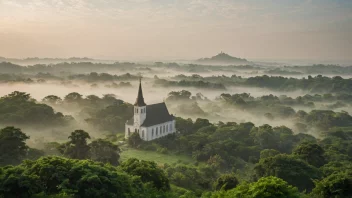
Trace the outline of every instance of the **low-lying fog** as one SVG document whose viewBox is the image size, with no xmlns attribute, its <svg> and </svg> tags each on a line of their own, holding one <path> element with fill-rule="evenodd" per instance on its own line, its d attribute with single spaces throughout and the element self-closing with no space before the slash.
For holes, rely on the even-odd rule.
<svg viewBox="0 0 352 198">
<path fill-rule="evenodd" d="M 63 99 L 69 93 L 76 92 L 84 96 L 95 95 L 101 98 L 107 94 L 111 94 L 128 103 L 133 104 L 136 98 L 138 89 L 138 76 L 143 76 L 142 83 L 145 102 L 151 104 L 166 101 L 170 112 L 178 117 L 195 119 L 200 118 L 205 118 L 215 123 L 220 122 L 251 122 L 257 125 L 269 124 L 273 126 L 286 125 L 295 131 L 295 113 L 302 110 L 308 113 L 315 109 L 332 110 L 336 112 L 346 111 L 351 114 L 352 110 L 349 102 L 339 104 L 336 99 L 323 101 L 307 99 L 303 102 L 296 98 L 308 94 L 312 96 L 323 89 L 319 88 L 327 84 L 317 84 L 313 86 L 318 92 L 310 93 L 310 89 L 291 91 L 277 91 L 267 88 L 260 88 L 261 79 L 254 80 L 256 84 L 244 84 L 247 78 L 265 75 L 291 77 L 297 79 L 307 78 L 311 75 L 314 82 L 319 82 L 319 78 L 315 79 L 313 74 L 301 73 L 307 68 L 258 66 L 223 66 L 179 65 L 175 63 L 165 63 L 146 65 L 126 63 L 107 64 L 98 66 L 88 63 L 73 64 L 65 63 L 52 68 L 29 68 L 23 71 L 15 66 L 5 64 L 4 68 L 11 68 L 1 77 L 0 90 L 0 96 L 4 96 L 14 91 L 26 92 L 39 102 L 48 95 L 55 95 Z M 123 126 L 126 118 L 119 120 L 119 129 L 111 128 L 105 131 L 98 129 L 91 124 L 87 124 L 86 120 L 90 116 L 90 106 L 85 106 L 76 107 L 61 105 L 51 105 L 55 111 L 72 116 L 76 120 L 75 124 L 59 128 L 49 127 L 45 132 L 36 130 L 34 126 L 26 128 L 26 132 L 32 137 L 31 141 L 45 136 L 46 140 L 59 141 L 66 140 L 69 133 L 76 129 L 88 130 L 93 138 L 105 136 L 110 133 L 123 133 Z M 308 70 L 314 73 L 321 67 L 326 70 L 324 76 L 332 77 L 336 76 L 333 72 L 342 73 L 347 72 L 342 76 L 343 80 L 352 77 L 352 71 L 347 68 L 339 68 L 335 71 L 333 66 L 311 66 Z M 186 89 L 194 97 L 201 93 L 200 99 L 189 98 L 185 101 L 179 100 L 167 100 L 170 92 L 179 92 Z M 267 96 L 276 99 L 286 97 L 289 102 L 280 104 L 269 103 L 260 97 Z M 240 95 L 247 92 L 251 97 L 244 101 L 236 101 L 236 94 Z M 297 81 L 287 86 L 285 90 L 291 90 L 297 86 Z M 222 94 L 229 94 L 231 100 L 225 102 L 224 98 L 220 99 Z M 93 107 L 95 114 L 106 107 L 105 105 L 100 107 Z M 111 116 L 121 116 L 120 111 Z M 71 70 L 61 70 L 61 66 Z M 314 134 L 314 130 L 305 132 Z M 272 81 L 266 85 L 273 85 Z M 160 84 L 156 83 L 160 79 Z M 186 81 L 181 83 L 182 79 Z"/>
<path fill-rule="evenodd" d="M 78 82 L 71 85 L 58 85 L 57 83 L 33 84 L 23 84 L 19 83 L 13 84 L 0 84 L 0 96 L 4 96 L 14 91 L 28 92 L 35 100 L 41 101 L 45 96 L 52 95 L 58 96 L 62 98 L 66 95 L 72 92 L 77 92 L 84 96 L 92 95 L 96 95 L 100 97 L 106 94 L 115 94 L 117 98 L 130 103 L 134 102 L 136 98 L 138 89 L 138 82 L 131 82 L 132 87 L 124 88 L 108 88 L 101 84 L 96 87 L 92 87 L 91 84 L 81 83 Z M 142 80 L 143 92 L 146 103 L 151 104 L 161 102 L 166 98 L 169 92 L 174 91 L 188 90 L 194 95 L 197 93 L 201 93 L 210 100 L 214 99 L 224 93 L 236 94 L 245 93 L 250 93 L 251 96 L 258 97 L 271 94 L 278 96 L 282 95 L 286 95 L 290 97 L 295 97 L 304 95 L 308 93 L 303 91 L 285 92 L 277 92 L 269 89 L 248 87 L 239 87 L 231 86 L 224 90 L 215 90 L 200 89 L 189 87 L 185 88 L 181 87 L 163 88 L 159 87 L 155 87 L 151 81 L 146 81 Z"/>
</svg>

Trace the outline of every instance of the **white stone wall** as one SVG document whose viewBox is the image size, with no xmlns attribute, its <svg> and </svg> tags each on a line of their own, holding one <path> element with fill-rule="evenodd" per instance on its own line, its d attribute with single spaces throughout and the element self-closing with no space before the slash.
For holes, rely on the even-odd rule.
<svg viewBox="0 0 352 198">
<path fill-rule="evenodd" d="M 167 122 L 160 124 L 148 127 L 146 131 L 147 131 L 147 135 L 146 135 L 144 140 L 147 141 L 153 140 L 167 135 L 176 132 L 175 126 L 175 122 L 173 121 L 169 121 L 171 122 Z"/>
<path fill-rule="evenodd" d="M 143 139 L 145 141 L 150 141 L 158 138 L 163 137 L 169 134 L 177 132 L 176 131 L 175 125 L 176 121 L 174 120 L 172 121 L 171 121 L 156 125 L 148 127 L 140 127 L 139 130 L 139 134 L 142 140 Z M 129 136 L 128 133 L 128 129 L 130 129 L 130 132 L 131 134 L 136 131 L 134 126 L 125 124 L 125 136 L 126 140 Z"/>
</svg>

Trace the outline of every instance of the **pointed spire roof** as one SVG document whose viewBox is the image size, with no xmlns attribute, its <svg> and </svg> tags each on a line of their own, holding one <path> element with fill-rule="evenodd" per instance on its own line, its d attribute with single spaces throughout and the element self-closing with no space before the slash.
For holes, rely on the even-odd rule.
<svg viewBox="0 0 352 198">
<path fill-rule="evenodd" d="M 146 106 L 145 102 L 144 101 L 142 89 L 141 82 L 141 77 L 140 80 L 138 94 L 136 101 L 134 105 L 135 106 Z"/>
</svg>

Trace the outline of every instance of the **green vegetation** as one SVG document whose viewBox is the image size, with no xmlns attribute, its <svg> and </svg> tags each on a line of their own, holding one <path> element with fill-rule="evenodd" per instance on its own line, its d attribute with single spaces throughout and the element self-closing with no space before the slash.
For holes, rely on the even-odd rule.
<svg viewBox="0 0 352 198">
<path fill-rule="evenodd" d="M 292 186 L 287 184 L 284 180 L 274 177 L 263 177 L 256 182 L 250 183 L 244 183 L 236 187 L 235 189 L 227 191 L 221 191 L 210 196 L 213 198 L 240 198 L 244 197 L 265 198 L 299 198 L 300 194 L 296 188 Z"/>
<path fill-rule="evenodd" d="M 64 125 L 68 123 L 74 119 L 70 116 L 64 116 L 62 113 L 53 111 L 53 108 L 45 104 L 41 104 L 36 102 L 29 94 L 22 92 L 15 91 L 1 98 L 0 99 L 0 123 L 8 125 L 34 125 L 37 127 L 43 127 Z"/>
<path fill-rule="evenodd" d="M 217 89 L 224 90 L 226 89 L 224 85 L 220 83 L 214 83 L 203 81 L 188 81 L 184 80 L 178 81 L 170 81 L 163 79 L 156 79 L 154 82 L 155 85 L 165 87 L 192 87 L 204 89 Z"/>
<path fill-rule="evenodd" d="M 0 168 L 0 196 L 5 198 L 18 197 L 35 197 L 36 195 L 44 197 L 54 195 L 60 195 L 65 194 L 74 197 L 150 197 L 161 196 L 165 193 L 160 192 L 144 183 L 137 177 L 130 175 L 115 167 L 87 160 L 76 160 L 57 157 L 47 157 L 32 161 L 26 161 L 17 166 L 8 166 Z M 153 169 L 157 169 L 155 166 Z"/>
<path fill-rule="evenodd" d="M 141 150 L 130 148 L 127 149 L 122 151 L 121 154 L 121 161 L 125 161 L 130 158 L 136 158 L 141 160 L 150 161 L 154 161 L 159 164 L 165 164 L 188 163 L 195 163 L 196 161 L 191 158 L 184 155 L 168 154 L 164 154 L 152 151 Z"/>
</svg>

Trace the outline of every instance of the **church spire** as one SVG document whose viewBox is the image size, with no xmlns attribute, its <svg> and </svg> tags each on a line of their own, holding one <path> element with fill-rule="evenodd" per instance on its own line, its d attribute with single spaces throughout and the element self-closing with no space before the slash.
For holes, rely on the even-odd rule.
<svg viewBox="0 0 352 198">
<path fill-rule="evenodd" d="M 145 102 L 144 101 L 142 89 L 141 82 L 141 77 L 140 80 L 138 94 L 136 101 L 134 105 L 135 106 L 146 106 Z"/>
</svg>

